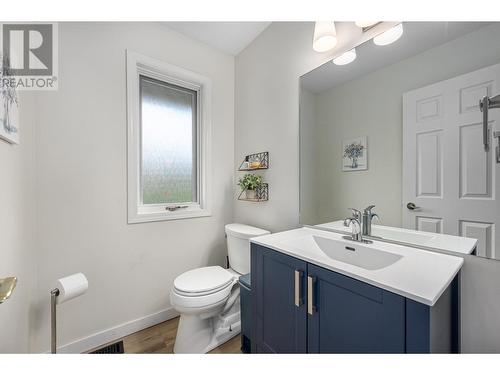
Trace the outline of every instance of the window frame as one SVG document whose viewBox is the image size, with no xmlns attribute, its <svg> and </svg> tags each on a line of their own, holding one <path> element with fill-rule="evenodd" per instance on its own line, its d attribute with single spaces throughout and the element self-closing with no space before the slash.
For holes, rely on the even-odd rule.
<svg viewBox="0 0 500 375">
<path fill-rule="evenodd" d="M 126 54 L 127 98 L 127 128 L 128 212 L 128 224 L 147 222 L 193 218 L 211 216 L 211 209 L 210 205 L 211 197 L 210 185 L 211 169 L 211 79 L 186 69 L 127 50 Z M 197 129 L 196 140 L 197 148 L 196 152 L 197 164 L 197 190 L 198 202 L 194 202 L 171 204 L 142 204 L 141 189 L 141 129 L 140 108 L 141 104 L 140 85 L 140 76 L 146 77 L 170 84 L 186 88 L 197 92 Z M 166 207 L 188 205 L 188 207 L 170 211 Z"/>
</svg>

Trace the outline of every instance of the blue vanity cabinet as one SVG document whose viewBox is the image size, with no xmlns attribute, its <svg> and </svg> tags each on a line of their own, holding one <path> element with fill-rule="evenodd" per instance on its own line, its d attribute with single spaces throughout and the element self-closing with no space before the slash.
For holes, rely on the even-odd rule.
<svg viewBox="0 0 500 375">
<path fill-rule="evenodd" d="M 405 353 L 405 298 L 395 294 L 359 281 L 308 263 L 308 294 L 308 353 Z"/>
<path fill-rule="evenodd" d="M 251 243 L 252 353 L 459 353 L 459 326 L 458 275 L 432 308 L 399 295 L 265 247 Z"/>
<path fill-rule="evenodd" d="M 304 304 L 306 262 L 257 245 L 252 244 L 251 264 L 252 306 L 252 353 L 306 353 L 307 337 L 307 323 L 305 303 Z M 299 301 L 296 302 L 295 283 L 297 277 L 298 284 Z"/>
</svg>

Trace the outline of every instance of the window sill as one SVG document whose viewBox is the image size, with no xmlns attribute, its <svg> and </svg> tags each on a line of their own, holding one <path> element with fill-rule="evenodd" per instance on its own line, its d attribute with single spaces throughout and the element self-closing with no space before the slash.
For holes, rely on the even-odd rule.
<svg viewBox="0 0 500 375">
<path fill-rule="evenodd" d="M 128 224 L 144 223 L 149 222 L 164 221 L 177 220 L 197 218 L 203 217 L 207 217 L 211 216 L 211 212 L 206 209 L 201 209 L 188 209 L 171 212 L 162 211 L 142 213 L 138 212 L 129 214 L 128 219 Z"/>
</svg>

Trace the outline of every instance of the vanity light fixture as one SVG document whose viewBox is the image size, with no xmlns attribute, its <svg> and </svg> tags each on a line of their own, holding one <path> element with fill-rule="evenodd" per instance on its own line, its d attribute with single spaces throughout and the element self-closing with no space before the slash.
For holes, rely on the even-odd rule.
<svg viewBox="0 0 500 375">
<path fill-rule="evenodd" d="M 354 61 L 357 57 L 355 48 L 352 49 L 333 59 L 333 63 L 337 65 L 345 65 L 350 63 Z"/>
<path fill-rule="evenodd" d="M 395 42 L 396 41 L 402 36 L 403 32 L 403 24 L 401 23 L 397 25 L 377 36 L 373 38 L 373 40 L 376 45 L 383 46 L 388 45 Z"/>
<path fill-rule="evenodd" d="M 381 21 L 356 21 L 355 24 L 358 27 L 363 29 L 365 28 L 369 28 L 369 27 L 374 25 L 380 22 Z"/>
<path fill-rule="evenodd" d="M 336 46 L 337 42 L 336 31 L 334 22 L 316 22 L 315 24 L 313 40 L 313 49 L 317 52 L 324 52 L 328 51 L 332 49 Z"/>
</svg>

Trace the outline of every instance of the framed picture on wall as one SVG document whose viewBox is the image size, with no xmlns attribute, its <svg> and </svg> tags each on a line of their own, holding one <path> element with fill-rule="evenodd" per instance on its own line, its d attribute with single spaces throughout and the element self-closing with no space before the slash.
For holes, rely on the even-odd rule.
<svg viewBox="0 0 500 375">
<path fill-rule="evenodd" d="M 0 140 L 4 140 L 10 143 L 19 144 L 19 119 L 18 104 L 19 106 L 18 95 L 16 89 L 7 85 L 0 85 Z M 6 72 L 6 70 L 2 65 L 2 57 L 0 54 L 0 80 L 2 80 Z"/>
<path fill-rule="evenodd" d="M 365 136 L 346 140 L 342 141 L 342 171 L 353 171 L 368 170 L 368 160 L 367 137 Z"/>
</svg>

